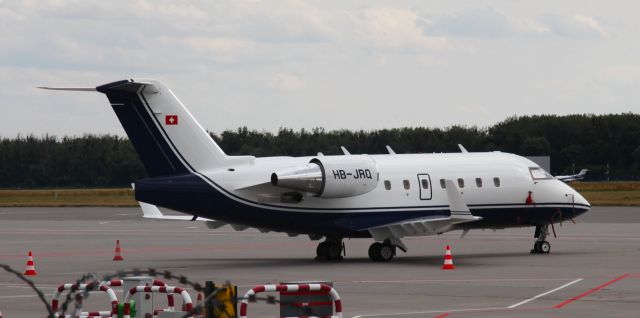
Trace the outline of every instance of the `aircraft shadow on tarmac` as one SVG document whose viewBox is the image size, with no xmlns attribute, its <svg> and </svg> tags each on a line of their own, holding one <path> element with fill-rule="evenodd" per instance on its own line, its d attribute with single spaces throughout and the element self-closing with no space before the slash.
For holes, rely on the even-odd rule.
<svg viewBox="0 0 640 318">
<path fill-rule="evenodd" d="M 319 261 L 309 258 L 194 258 L 168 259 L 161 261 L 166 264 L 173 263 L 180 263 L 179 267 L 205 267 L 209 268 L 222 267 L 227 268 L 231 267 L 236 268 L 279 267 L 305 267 L 359 265 L 367 264 L 381 266 L 414 266 L 439 268 L 443 263 L 443 256 L 400 256 L 389 262 L 373 262 L 367 257 L 348 257 L 342 260 L 334 261 Z M 471 266 L 478 267 L 492 265 L 491 263 L 512 259 L 522 260 L 524 258 L 531 258 L 532 260 L 551 259 L 556 259 L 564 256 L 585 255 L 591 253 L 587 251 L 568 251 L 555 254 L 533 255 L 521 252 L 515 253 L 489 253 L 465 254 L 458 256 L 454 256 L 454 264 L 457 266 Z"/>
</svg>

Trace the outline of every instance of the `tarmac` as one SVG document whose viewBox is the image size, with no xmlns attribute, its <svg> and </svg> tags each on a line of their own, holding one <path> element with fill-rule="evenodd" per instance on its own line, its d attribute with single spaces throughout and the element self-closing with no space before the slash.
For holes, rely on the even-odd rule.
<svg viewBox="0 0 640 318">
<path fill-rule="evenodd" d="M 255 285 L 292 281 L 331 281 L 342 298 L 344 317 L 637 317 L 640 306 L 640 207 L 596 207 L 575 221 L 555 226 L 558 238 L 550 237 L 551 254 L 529 254 L 533 241 L 533 228 L 473 231 L 461 240 L 459 232 L 451 232 L 440 236 L 407 238 L 408 254 L 401 253 L 390 263 L 374 263 L 366 256 L 371 239 L 346 240 L 346 259 L 336 262 L 319 262 L 313 260 L 317 243 L 305 236 L 291 237 L 281 233 L 260 233 L 256 230 L 234 231 L 228 226 L 212 231 L 201 222 L 144 220 L 139 208 L 105 208 L 84 207 L 78 208 L 0 208 L 0 261 L 23 273 L 29 250 L 33 251 L 38 276 L 30 276 L 49 301 L 57 285 L 74 282 L 85 273 L 94 273 L 100 277 L 122 269 L 151 268 L 170 271 L 193 281 L 211 280 L 219 284 L 229 281 L 238 286 L 240 296 Z M 45 317 L 45 307 L 26 284 L 0 268 L 0 311 L 4 317 Z M 278 316 L 279 306 L 261 302 L 249 304 L 249 317 Z M 108 297 L 96 292 L 85 303 L 84 310 L 109 310 Z M 441 270 L 446 244 L 451 245 L 455 270 Z M 125 261 L 112 262 L 115 244 L 119 238 Z M 159 298 L 157 307 L 162 307 L 165 299 Z M 179 282 L 168 282 L 179 287 Z"/>
</svg>

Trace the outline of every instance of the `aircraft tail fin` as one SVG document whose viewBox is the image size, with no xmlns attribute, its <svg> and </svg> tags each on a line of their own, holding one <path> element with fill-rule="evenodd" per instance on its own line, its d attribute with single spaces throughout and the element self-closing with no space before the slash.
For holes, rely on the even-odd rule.
<svg viewBox="0 0 640 318">
<path fill-rule="evenodd" d="M 188 110 L 166 86 L 156 81 L 150 80 L 125 80 L 98 86 L 96 90 L 107 95 L 112 107 L 151 177 L 186 173 L 192 171 L 200 171 L 219 167 L 225 165 L 228 157 L 201 126 Z"/>
<path fill-rule="evenodd" d="M 167 87 L 161 83 L 153 80 L 123 80 L 102 85 L 95 88 L 66 88 L 40 87 L 51 90 L 96 91 L 103 93 L 108 97 L 111 105 L 146 169 L 150 177 L 183 174 L 191 172 L 208 170 L 235 164 L 249 163 L 253 161 L 254 157 L 228 157 L 196 120 L 189 111 Z"/>
</svg>

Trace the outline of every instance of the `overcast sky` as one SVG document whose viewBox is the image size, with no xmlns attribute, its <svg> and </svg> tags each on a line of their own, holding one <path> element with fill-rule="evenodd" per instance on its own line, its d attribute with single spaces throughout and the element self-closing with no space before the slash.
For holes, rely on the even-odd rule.
<svg viewBox="0 0 640 318">
<path fill-rule="evenodd" d="M 218 132 L 243 126 L 259 130 L 276 131 L 280 128 L 375 129 L 411 126 L 444 127 L 457 124 L 486 127 L 513 115 L 640 112 L 640 1 L 480 1 L 256 1 L 134 1 L 0 0 L 0 95 L 3 114 L 0 126 L 0 136 L 11 137 L 21 134 L 81 135 L 85 133 L 124 133 L 103 94 L 96 93 L 39 91 L 34 86 L 95 86 L 120 79 L 146 77 L 161 80 L 171 88 L 207 130 Z"/>
</svg>

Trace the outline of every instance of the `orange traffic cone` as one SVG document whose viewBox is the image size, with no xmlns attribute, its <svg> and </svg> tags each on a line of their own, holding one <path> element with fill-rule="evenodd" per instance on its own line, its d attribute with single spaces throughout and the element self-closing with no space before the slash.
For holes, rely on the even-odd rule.
<svg viewBox="0 0 640 318">
<path fill-rule="evenodd" d="M 123 261 L 124 259 L 121 254 L 121 249 L 120 245 L 119 240 L 117 240 L 115 250 L 115 254 L 113 260 L 114 261 Z"/>
<path fill-rule="evenodd" d="M 28 259 L 26 265 L 26 269 L 24 273 L 24 275 L 29 276 L 33 276 L 37 275 L 37 272 L 35 270 L 35 266 L 33 256 L 31 251 L 29 251 L 28 255 Z"/>
<path fill-rule="evenodd" d="M 455 269 L 454 265 L 453 264 L 453 259 L 451 254 L 451 250 L 449 245 L 447 245 L 446 248 L 446 250 L 444 258 L 444 264 L 442 268 L 444 270 L 450 270 Z"/>
</svg>

